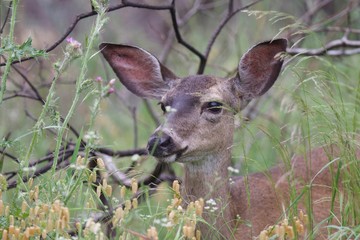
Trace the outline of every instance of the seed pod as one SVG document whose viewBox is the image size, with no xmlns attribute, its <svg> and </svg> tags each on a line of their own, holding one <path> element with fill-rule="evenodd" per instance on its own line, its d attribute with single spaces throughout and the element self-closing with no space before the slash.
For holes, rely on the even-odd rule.
<svg viewBox="0 0 360 240">
<path fill-rule="evenodd" d="M 100 158 L 98 158 L 97 161 L 97 165 L 99 168 L 100 169 L 105 169 L 105 165 L 102 159 Z"/>
<path fill-rule="evenodd" d="M 269 239 L 267 230 L 263 230 L 263 232 L 262 230 L 259 236 L 259 240 L 268 240 Z"/>
<path fill-rule="evenodd" d="M 34 179 L 31 177 L 28 181 L 28 185 L 30 189 L 32 188 Z"/>
<path fill-rule="evenodd" d="M 138 190 L 138 183 L 136 179 L 134 178 L 132 178 L 131 181 L 132 194 L 136 194 Z"/>
<path fill-rule="evenodd" d="M 101 186 L 99 186 L 101 185 L 97 186 L 96 193 L 97 193 L 97 197 L 100 198 L 101 194 Z"/>
<path fill-rule="evenodd" d="M 22 213 L 26 213 L 25 212 L 27 208 L 27 204 L 25 200 L 22 202 L 21 209 Z"/>
<path fill-rule="evenodd" d="M 11 235 L 15 233 L 15 229 L 14 225 L 10 225 L 8 229 L 8 234 Z"/>
<path fill-rule="evenodd" d="M 137 198 L 134 198 L 132 201 L 132 206 L 135 210 L 138 206 L 138 202 Z"/>
<path fill-rule="evenodd" d="M 112 194 L 112 186 L 111 185 L 107 185 L 105 189 L 106 194 L 109 198 Z"/>
<path fill-rule="evenodd" d="M 43 230 L 41 235 L 43 239 L 46 239 L 47 235 L 47 232 L 45 228 L 44 230 Z"/>
<path fill-rule="evenodd" d="M 130 200 L 126 200 L 125 203 L 125 210 L 124 208 L 125 212 L 126 212 L 130 210 L 131 209 L 131 205 L 132 205 Z"/>
<path fill-rule="evenodd" d="M 196 240 L 201 240 L 201 231 L 200 230 L 196 230 Z"/>
<path fill-rule="evenodd" d="M 8 231 L 7 230 L 3 230 L 2 236 L 3 234 L 2 239 L 3 240 L 7 240 L 8 238 Z"/>
<path fill-rule="evenodd" d="M 120 197 L 124 199 L 126 192 L 126 187 L 124 186 L 122 186 L 120 192 Z"/>
</svg>

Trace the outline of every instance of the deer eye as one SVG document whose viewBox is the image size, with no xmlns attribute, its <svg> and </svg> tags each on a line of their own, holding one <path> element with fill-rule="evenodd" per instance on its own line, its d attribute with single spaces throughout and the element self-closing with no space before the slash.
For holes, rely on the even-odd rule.
<svg viewBox="0 0 360 240">
<path fill-rule="evenodd" d="M 222 108 L 223 104 L 219 102 L 213 101 L 211 102 L 206 103 L 206 110 L 214 114 L 218 114 L 222 112 Z"/>
<path fill-rule="evenodd" d="M 164 104 L 165 103 L 159 102 L 158 105 L 160 105 L 161 109 L 163 112 L 164 113 L 166 113 L 166 108 Z"/>
</svg>

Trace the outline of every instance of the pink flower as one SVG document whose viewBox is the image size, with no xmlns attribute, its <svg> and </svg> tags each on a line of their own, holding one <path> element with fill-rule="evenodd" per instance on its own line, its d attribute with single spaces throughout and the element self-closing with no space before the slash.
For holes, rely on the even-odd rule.
<svg viewBox="0 0 360 240">
<path fill-rule="evenodd" d="M 75 40 L 71 37 L 70 37 L 66 39 L 67 43 L 71 43 Z"/>
<path fill-rule="evenodd" d="M 115 92 L 115 88 L 111 87 L 110 87 L 108 91 L 108 94 L 111 94 Z"/>
<path fill-rule="evenodd" d="M 103 81 L 101 77 L 102 76 L 97 76 L 95 79 L 95 81 L 101 83 Z"/>
<path fill-rule="evenodd" d="M 115 83 L 116 79 L 111 79 L 109 82 L 109 86 L 112 87 Z"/>
<path fill-rule="evenodd" d="M 81 43 L 71 37 L 70 37 L 66 39 L 66 42 L 74 48 L 76 49 L 81 47 Z"/>
</svg>

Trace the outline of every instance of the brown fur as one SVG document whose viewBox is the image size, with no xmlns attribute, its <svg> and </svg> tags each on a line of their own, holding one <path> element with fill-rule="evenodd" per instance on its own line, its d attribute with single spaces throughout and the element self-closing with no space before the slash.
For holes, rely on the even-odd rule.
<svg viewBox="0 0 360 240">
<path fill-rule="evenodd" d="M 231 192 L 232 194 L 232 213 L 240 213 L 241 219 L 252 223 L 252 228 L 242 223 L 237 229 L 234 239 L 251 239 L 251 237 L 258 236 L 263 229 L 278 222 L 283 213 L 282 204 L 286 208 L 290 206 L 289 193 L 289 183 L 296 183 L 297 195 L 298 197 L 304 189 L 304 186 L 310 184 L 311 179 L 315 178 L 311 186 L 312 204 L 314 219 L 314 224 L 317 224 L 331 216 L 331 198 L 333 190 L 331 186 L 332 180 L 329 168 L 321 169 L 331 161 L 328 157 L 324 149 L 318 149 L 311 152 L 308 156 L 307 164 L 303 157 L 298 157 L 293 160 L 293 169 L 290 171 L 294 178 L 290 182 L 283 176 L 291 174 L 281 167 L 275 167 L 269 171 L 270 178 L 263 173 L 259 173 L 253 174 L 248 177 L 248 185 L 245 183 L 244 178 L 238 178 L 232 186 Z M 306 198 L 310 192 L 306 192 L 298 203 L 298 209 L 307 210 L 305 204 Z M 326 233 L 327 229 L 321 228 L 315 235 L 315 239 L 326 239 Z M 335 202 L 334 215 L 339 212 L 337 208 L 338 204 Z M 248 186 L 250 193 L 250 199 L 248 199 L 248 195 L 245 191 Z M 332 166 L 336 172 L 337 165 L 335 163 Z M 232 219 L 236 218 L 233 214 Z M 307 167 L 311 165 L 311 169 Z M 341 191 L 341 187 L 337 190 Z"/>
</svg>

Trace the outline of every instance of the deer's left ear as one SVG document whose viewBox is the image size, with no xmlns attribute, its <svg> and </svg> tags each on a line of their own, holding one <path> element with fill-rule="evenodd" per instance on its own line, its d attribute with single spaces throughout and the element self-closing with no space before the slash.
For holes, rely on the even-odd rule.
<svg viewBox="0 0 360 240">
<path fill-rule="evenodd" d="M 171 87 L 173 83 L 173 80 L 178 79 L 171 71 L 160 63 L 157 58 L 148 52 L 140 48 L 132 46 L 112 44 L 108 43 L 102 43 L 99 47 L 106 60 L 107 60 L 119 79 L 125 86 L 129 90 L 140 97 L 160 99 Z"/>
<path fill-rule="evenodd" d="M 233 80 L 236 88 L 243 101 L 247 102 L 256 97 L 260 96 L 270 89 L 276 80 L 280 72 L 282 66 L 283 60 L 277 56 L 278 54 L 286 51 L 287 43 L 287 39 L 277 39 L 275 40 L 261 43 L 253 47 L 246 52 L 241 59 L 238 68 L 237 76 Z"/>
</svg>

